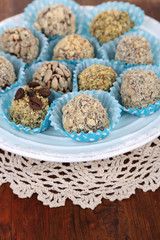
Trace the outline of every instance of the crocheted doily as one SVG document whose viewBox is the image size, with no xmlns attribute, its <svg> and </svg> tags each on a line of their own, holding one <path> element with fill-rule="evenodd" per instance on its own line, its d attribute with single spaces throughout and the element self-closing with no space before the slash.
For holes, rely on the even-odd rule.
<svg viewBox="0 0 160 240">
<path fill-rule="evenodd" d="M 160 185 L 160 137 L 138 149 L 116 157 L 91 162 L 73 163 L 57 163 L 41 161 L 24 157 L 6 152 L 0 151 L 0 185 L 7 182 L 10 182 L 10 186 L 15 194 L 16 194 L 21 198 L 31 197 L 33 193 L 37 193 L 38 197 L 38 200 L 42 201 L 44 205 L 47 205 L 51 207 L 56 207 L 65 205 L 65 201 L 67 198 L 72 200 L 74 204 L 78 204 L 83 208 L 89 208 L 94 209 L 99 204 L 100 204 L 103 198 L 113 201 L 117 199 L 120 200 L 128 198 L 135 193 L 136 188 L 146 191 L 150 190 L 155 191 Z"/>
</svg>

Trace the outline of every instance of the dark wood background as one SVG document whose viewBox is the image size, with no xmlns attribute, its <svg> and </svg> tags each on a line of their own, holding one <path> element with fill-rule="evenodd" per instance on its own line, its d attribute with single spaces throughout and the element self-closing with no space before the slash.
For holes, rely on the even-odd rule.
<svg viewBox="0 0 160 240">
<path fill-rule="evenodd" d="M 160 189 L 155 192 L 149 192 L 145 193 L 140 190 L 137 190 L 135 195 L 131 196 L 129 199 L 121 201 L 110 202 L 107 200 L 103 200 L 102 204 L 98 206 L 93 211 L 88 209 L 84 210 L 78 206 L 74 206 L 71 201 L 67 200 L 65 207 L 53 208 L 51 209 L 39 202 L 35 193 L 30 199 L 20 199 L 11 192 L 13 191 L 9 188 L 9 184 L 5 184 L 0 187 L 0 240 L 160 240 Z M 23 10 L 31 0 L 0 0 L 0 20 L 22 12 Z M 147 14 L 160 21 L 160 0 L 131 0 L 129 1 L 143 8 Z M 88 0 L 77 0 L 78 3 L 88 5 L 94 5 L 102 3 L 104 1 Z"/>
</svg>

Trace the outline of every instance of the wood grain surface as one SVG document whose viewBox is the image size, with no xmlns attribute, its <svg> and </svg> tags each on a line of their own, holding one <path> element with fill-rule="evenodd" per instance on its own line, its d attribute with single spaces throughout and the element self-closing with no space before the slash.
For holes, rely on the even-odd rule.
<svg viewBox="0 0 160 240">
<path fill-rule="evenodd" d="M 103 200 L 102 204 L 98 206 L 93 211 L 88 209 L 83 210 L 81 207 L 73 205 L 71 201 L 67 200 L 65 207 L 53 208 L 51 209 L 39 202 L 35 193 L 30 199 L 20 199 L 11 192 L 13 191 L 9 188 L 9 184 L 5 184 L 0 187 L 0 240 L 160 240 L 160 189 L 155 192 L 149 192 L 145 193 L 140 190 L 137 190 L 135 195 L 126 200 L 111 202 L 107 200 Z M 1 20 L 24 11 L 23 10 L 31 0 L 0 0 L 0 20 Z M 160 21 L 160 0 L 134 0 L 129 2 L 131 2 L 143 8 L 147 14 Z M 102 3 L 104 1 L 88 0 L 77 0 L 78 3 L 88 5 L 94 5 Z"/>
</svg>

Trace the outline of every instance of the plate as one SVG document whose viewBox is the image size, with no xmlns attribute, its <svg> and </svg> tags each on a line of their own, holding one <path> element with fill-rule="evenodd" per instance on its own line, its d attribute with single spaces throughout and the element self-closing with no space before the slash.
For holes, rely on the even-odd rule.
<svg viewBox="0 0 160 240">
<path fill-rule="evenodd" d="M 93 143 L 80 143 L 72 140 L 64 136 L 57 132 L 52 128 L 50 128 L 46 131 L 42 133 L 31 135 L 19 132 L 15 130 L 11 127 L 0 117 L 0 147 L 5 150 L 11 152 L 28 157 L 35 158 L 41 160 L 51 161 L 56 162 L 76 162 L 96 160 L 115 156 L 137 148 L 147 143 L 160 135 L 160 111 L 159 111 L 148 117 L 141 118 L 127 114 L 128 113 L 123 113 L 121 118 L 115 129 L 110 134 L 107 138 Z M 160 38 L 160 23 L 157 21 L 147 16 L 145 16 L 144 22 L 141 28 L 146 30 L 156 36 Z M 23 21 L 23 14 L 21 14 L 5 20 L 0 23 L 0 26 L 14 21 L 18 23 Z M 85 7 L 85 10 L 90 10 L 92 7 Z"/>
</svg>

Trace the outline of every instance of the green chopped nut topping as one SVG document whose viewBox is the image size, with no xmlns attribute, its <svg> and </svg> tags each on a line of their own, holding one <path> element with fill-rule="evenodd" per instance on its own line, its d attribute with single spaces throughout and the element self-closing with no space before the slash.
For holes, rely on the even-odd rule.
<svg viewBox="0 0 160 240">
<path fill-rule="evenodd" d="M 135 25 L 131 20 L 127 11 L 119 11 L 112 9 L 113 10 L 104 11 L 100 12 L 92 21 L 90 24 L 90 33 L 98 39 L 102 44 L 115 39 L 116 38 L 117 38 L 124 33 L 127 32 L 135 26 Z"/>
<path fill-rule="evenodd" d="M 29 87 L 30 86 L 25 86 L 24 88 L 24 92 L 23 97 L 21 94 L 20 98 L 14 98 L 11 105 L 9 112 L 9 120 L 13 122 L 18 125 L 18 124 L 22 124 L 24 128 L 25 127 L 29 127 L 32 129 L 38 127 L 40 127 L 42 121 L 44 121 L 49 107 L 49 102 L 48 97 L 43 97 L 41 93 L 40 94 L 40 90 L 45 89 L 40 86 L 35 87 L 34 89 Z"/>
<path fill-rule="evenodd" d="M 79 74 L 78 79 L 79 90 L 83 90 L 83 91 L 87 90 L 91 90 L 95 89 L 96 90 L 100 90 L 109 91 L 111 86 L 112 86 L 117 77 L 118 77 L 116 72 L 110 67 L 109 67 L 102 65 L 96 64 L 98 65 L 93 65 L 89 67 L 83 71 Z"/>
</svg>

